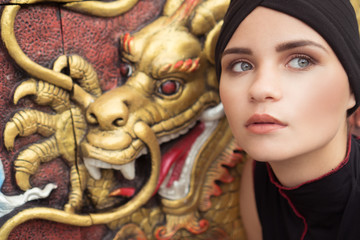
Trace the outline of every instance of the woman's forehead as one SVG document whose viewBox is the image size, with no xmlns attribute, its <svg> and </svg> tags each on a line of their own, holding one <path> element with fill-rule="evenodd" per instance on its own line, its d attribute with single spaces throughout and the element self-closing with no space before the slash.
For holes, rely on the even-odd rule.
<svg viewBox="0 0 360 240">
<path fill-rule="evenodd" d="M 225 49 L 230 48 L 228 47 L 244 44 L 248 45 L 271 43 L 277 46 L 277 48 L 281 48 L 283 43 L 302 42 L 314 43 L 312 45 L 320 45 L 326 49 L 330 49 L 330 47 L 322 36 L 309 26 L 298 19 L 284 13 L 275 10 L 260 6 L 255 9 L 241 22 L 234 33 Z"/>
</svg>

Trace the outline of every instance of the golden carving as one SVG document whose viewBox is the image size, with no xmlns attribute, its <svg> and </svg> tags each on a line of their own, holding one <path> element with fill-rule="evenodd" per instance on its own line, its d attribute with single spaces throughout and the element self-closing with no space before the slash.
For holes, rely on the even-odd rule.
<svg viewBox="0 0 360 240">
<path fill-rule="evenodd" d="M 31 60 L 21 49 L 16 40 L 14 29 L 15 18 L 21 7 L 21 4 L 33 4 L 45 2 L 49 0 L 12 0 L 10 3 L 15 5 L 5 5 L 1 18 L 1 33 L 2 39 L 11 57 L 26 71 L 32 76 L 38 79 L 43 80 L 70 91 L 73 90 L 73 81 L 70 77 L 57 71 L 53 71 L 39 65 Z M 87 13 L 99 16 L 110 17 L 119 15 L 131 9 L 139 0 L 117 0 L 112 2 L 90 1 L 85 1 L 77 0 L 73 1 L 63 0 L 55 0 L 52 2 L 62 2 L 66 3 L 65 6 L 73 10 Z"/>
<path fill-rule="evenodd" d="M 31 187 L 31 177 L 42 163 L 60 156 L 70 165 L 71 188 L 69 199 L 63 210 L 47 208 L 35 208 L 23 210 L 5 223 L 0 230 L 0 239 L 5 239 L 13 228 L 30 219 L 39 218 L 79 226 L 89 226 L 95 224 L 107 224 L 112 230 L 120 230 L 114 239 L 123 239 L 130 235 L 152 239 L 182 239 L 197 235 L 197 239 L 241 239 L 242 235 L 238 204 L 238 188 L 241 172 L 241 155 L 232 151 L 235 147 L 228 125 L 222 114 L 214 65 L 214 47 L 221 25 L 221 20 L 230 1 L 210 0 L 206 1 L 194 0 L 168 0 L 162 16 L 136 33 L 124 35 L 121 39 L 123 61 L 127 64 L 129 77 L 124 85 L 104 93 L 100 89 L 96 73 L 90 64 L 80 56 L 61 56 L 56 60 L 52 69 L 46 69 L 31 61 L 18 46 L 12 29 L 19 6 L 6 6 L 1 20 L 2 38 L 10 54 L 19 65 L 33 77 L 19 85 L 14 94 L 14 104 L 27 95 L 34 95 L 36 104 L 50 106 L 56 113 L 51 114 L 29 109 L 16 112 L 6 125 L 4 132 L 4 142 L 7 149 L 12 150 L 16 136 L 26 137 L 37 132 L 46 138 L 44 142 L 33 144 L 21 151 L 15 161 L 16 183 L 23 191 Z M 163 165 L 160 144 L 188 135 L 190 130 L 199 132 L 200 140 L 187 147 L 190 157 L 182 156 L 182 150 L 178 154 L 184 161 L 173 167 Z M 141 161 L 138 165 L 146 166 L 148 177 L 140 187 L 135 189 L 127 188 L 114 176 L 120 171 L 123 179 L 133 180 L 137 174 L 136 161 Z M 143 206 L 159 191 L 161 204 L 149 207 Z M 82 215 L 80 208 L 89 201 L 95 208 L 93 212 Z M 150 157 L 138 158 L 149 150 Z M 64 68 L 69 68 L 69 76 L 62 73 Z M 89 9 L 96 8 L 89 1 Z M 86 10 L 90 15 L 96 12 Z M 78 2 L 84 7 L 86 2 Z M 136 3 L 128 1 L 129 6 Z M 84 196 L 85 188 L 89 194 Z"/>
<path fill-rule="evenodd" d="M 360 30 L 360 0 L 350 0 L 350 1 L 352 4 L 355 10 L 356 16 L 357 14 L 357 18 L 359 25 L 359 32 Z"/>
<path fill-rule="evenodd" d="M 72 10 L 101 17 L 112 17 L 117 16 L 130 10 L 138 1 L 139 0 L 117 0 L 109 2 L 97 1 L 74 1 L 66 4 L 63 6 Z"/>
<path fill-rule="evenodd" d="M 66 90 L 72 90 L 73 84 L 71 77 L 61 73 L 57 72 L 51 70 L 41 66 L 32 61 L 21 49 L 16 40 L 14 30 L 14 26 L 15 18 L 17 14 L 21 7 L 20 5 L 7 5 L 4 9 L 1 18 L 1 33 L 2 39 L 10 55 L 16 62 L 22 68 L 26 71 L 32 76 L 38 79 L 43 80 L 65 89 Z"/>
</svg>

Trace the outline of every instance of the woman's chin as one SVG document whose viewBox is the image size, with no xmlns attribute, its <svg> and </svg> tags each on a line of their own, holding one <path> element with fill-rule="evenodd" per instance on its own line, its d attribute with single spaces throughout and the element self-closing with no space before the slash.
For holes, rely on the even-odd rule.
<svg viewBox="0 0 360 240">
<path fill-rule="evenodd" d="M 284 153 L 280 151 L 274 152 L 264 150 L 260 151 L 259 152 L 259 149 L 255 151 L 245 151 L 251 158 L 257 161 L 262 162 L 280 162 L 289 159 L 289 156 L 285 155 Z"/>
</svg>

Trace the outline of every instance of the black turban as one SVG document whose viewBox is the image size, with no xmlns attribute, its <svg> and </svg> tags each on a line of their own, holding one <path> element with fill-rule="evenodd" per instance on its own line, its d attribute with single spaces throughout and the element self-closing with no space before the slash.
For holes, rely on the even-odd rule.
<svg viewBox="0 0 360 240">
<path fill-rule="evenodd" d="M 355 95 L 356 101 L 356 106 L 349 110 L 349 114 L 355 111 L 360 102 L 360 44 L 359 31 L 355 13 L 353 8 L 349 0 L 232 0 L 224 18 L 224 22 L 217 44 L 215 53 L 216 71 L 218 79 L 220 79 L 221 71 L 221 55 L 233 34 L 241 22 L 258 6 L 262 6 L 279 11 L 294 17 L 304 22 L 316 31 L 326 40 L 333 50 L 342 64 L 348 76 L 351 88 Z"/>
</svg>

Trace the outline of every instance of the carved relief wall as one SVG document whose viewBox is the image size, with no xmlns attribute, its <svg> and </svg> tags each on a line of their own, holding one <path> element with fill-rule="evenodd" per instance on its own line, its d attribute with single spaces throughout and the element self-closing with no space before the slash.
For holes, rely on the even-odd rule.
<svg viewBox="0 0 360 240">
<path fill-rule="evenodd" d="M 213 49 L 223 16 L 229 1 L 217 0 L 149 0 L 81 1 L 1 0 L 0 88 L 1 137 L 0 200 L 0 239 L 237 239 L 243 238 L 238 208 L 238 189 L 243 157 L 235 145 L 221 108 L 213 63 Z"/>
</svg>

